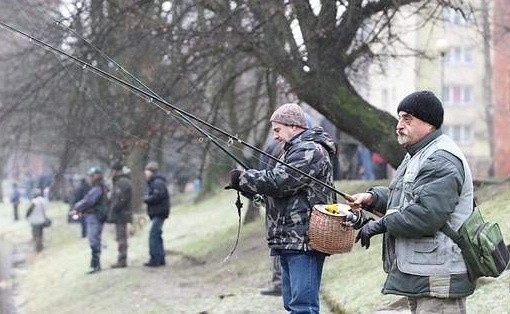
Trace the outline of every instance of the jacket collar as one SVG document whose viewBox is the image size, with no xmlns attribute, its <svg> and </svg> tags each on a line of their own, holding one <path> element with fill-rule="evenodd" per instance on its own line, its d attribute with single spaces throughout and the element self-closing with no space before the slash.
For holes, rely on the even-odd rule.
<svg viewBox="0 0 510 314">
<path fill-rule="evenodd" d="M 431 142 L 443 134 L 441 129 L 438 129 L 430 133 L 418 142 L 414 144 L 407 147 L 406 149 L 408 153 L 412 156 L 429 144 Z"/>
</svg>

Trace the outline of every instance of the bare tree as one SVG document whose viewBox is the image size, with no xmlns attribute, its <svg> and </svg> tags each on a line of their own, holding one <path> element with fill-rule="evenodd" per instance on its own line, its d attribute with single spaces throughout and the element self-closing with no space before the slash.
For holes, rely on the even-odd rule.
<svg viewBox="0 0 510 314">
<path fill-rule="evenodd" d="M 296 95 L 328 118 L 342 131 L 353 136 L 371 149 L 381 152 L 389 163 L 395 166 L 400 162 L 403 152 L 394 139 L 394 127 L 397 121 L 389 114 L 379 110 L 369 104 L 359 95 L 352 77 L 364 59 L 369 60 L 377 58 L 377 52 L 373 49 L 375 44 L 398 41 L 399 33 L 391 28 L 393 19 L 397 11 L 408 5 L 415 5 L 416 14 L 435 12 L 434 8 L 441 6 L 459 6 L 462 2 L 454 1 L 390 0 L 368 1 L 361 0 L 349 1 L 322 1 L 314 8 L 309 0 L 283 1 L 236 1 L 218 0 L 200 2 L 211 14 L 211 33 L 220 26 L 227 30 L 223 41 L 216 44 L 223 46 L 226 51 L 238 51 L 252 55 L 269 67 L 273 68 L 287 80 Z"/>
</svg>

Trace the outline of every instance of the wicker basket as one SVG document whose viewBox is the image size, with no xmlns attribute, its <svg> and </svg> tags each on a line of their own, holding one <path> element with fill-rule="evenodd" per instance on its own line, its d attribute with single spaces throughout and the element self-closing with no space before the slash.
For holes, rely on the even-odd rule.
<svg viewBox="0 0 510 314">
<path fill-rule="evenodd" d="M 352 249 L 354 242 L 354 230 L 351 223 L 346 223 L 345 214 L 332 214 L 324 209 L 325 205 L 315 205 L 312 210 L 309 228 L 309 243 L 312 249 L 325 253 L 330 254 L 346 253 Z"/>
</svg>

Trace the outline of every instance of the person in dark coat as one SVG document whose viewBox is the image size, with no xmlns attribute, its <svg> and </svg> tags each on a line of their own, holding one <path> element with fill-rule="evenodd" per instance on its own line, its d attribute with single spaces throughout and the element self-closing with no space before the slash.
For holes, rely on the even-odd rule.
<svg viewBox="0 0 510 314">
<path fill-rule="evenodd" d="M 316 204 L 328 204 L 333 202 L 334 194 L 328 188 L 313 181 L 309 177 L 297 173 L 281 163 L 277 163 L 271 170 L 248 169 L 244 170 L 234 169 L 230 171 L 227 189 L 232 188 L 249 195 L 259 194 L 265 195 L 266 211 L 266 237 L 272 255 L 279 255 L 282 274 L 282 292 L 284 308 L 291 313 L 319 313 L 319 294 L 323 265 L 327 254 L 313 250 L 309 243 L 308 231 L 312 206 Z M 333 186 L 333 170 L 330 157 L 337 153 L 333 140 L 320 128 L 308 128 L 304 111 L 298 104 L 290 103 L 280 106 L 270 118 L 274 139 L 284 143 L 283 154 L 279 159 L 329 186 Z"/>
<path fill-rule="evenodd" d="M 90 265 L 91 269 L 87 274 L 93 274 L 99 272 L 101 269 L 100 261 L 101 247 L 101 239 L 103 227 L 105 220 L 108 200 L 107 196 L 108 190 L 103 181 L 103 171 L 97 167 L 91 167 L 88 172 L 92 187 L 84 197 L 73 206 L 73 210 L 82 215 L 84 215 L 87 223 L 87 236 L 91 250 L 91 261 Z"/>
<path fill-rule="evenodd" d="M 16 183 L 13 183 L 12 187 L 12 191 L 10 197 L 10 202 L 13 204 L 13 208 L 14 220 L 17 221 L 19 220 L 19 206 L 20 202 L 21 194 Z"/>
<path fill-rule="evenodd" d="M 128 243 L 127 224 L 132 222 L 132 206 L 131 202 L 132 196 L 132 186 L 129 169 L 120 163 L 115 163 L 112 167 L 112 176 L 113 185 L 110 203 L 110 207 L 109 222 L 114 223 L 116 232 L 116 240 L 118 244 L 118 258 L 116 263 L 111 265 L 112 268 L 120 268 L 127 267 L 127 255 Z"/>
<path fill-rule="evenodd" d="M 164 221 L 168 218 L 170 210 L 170 199 L 168 190 L 166 184 L 166 178 L 161 175 L 158 171 L 158 163 L 154 162 L 149 162 L 146 166 L 144 172 L 147 182 L 147 193 L 144 197 L 144 201 L 147 206 L 147 212 L 151 222 L 151 227 L 149 237 L 149 248 L 150 260 L 143 266 L 152 267 L 165 266 L 165 255 L 162 236 L 162 229 Z"/>
</svg>

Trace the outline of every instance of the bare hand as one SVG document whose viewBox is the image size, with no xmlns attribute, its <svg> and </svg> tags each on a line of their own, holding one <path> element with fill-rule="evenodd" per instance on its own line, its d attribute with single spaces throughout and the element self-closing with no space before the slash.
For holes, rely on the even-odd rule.
<svg viewBox="0 0 510 314">
<path fill-rule="evenodd" d="M 360 193 L 352 195 L 353 201 L 348 201 L 347 203 L 350 207 L 354 209 L 358 209 L 366 206 L 370 206 L 373 202 L 373 197 L 371 193 L 365 192 L 364 193 Z"/>
</svg>

